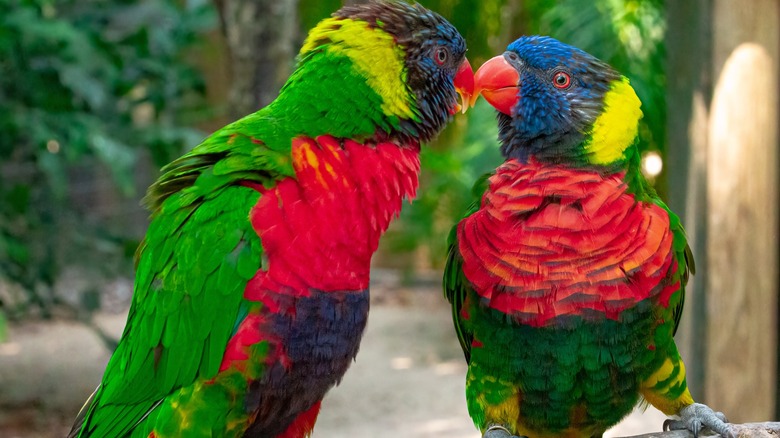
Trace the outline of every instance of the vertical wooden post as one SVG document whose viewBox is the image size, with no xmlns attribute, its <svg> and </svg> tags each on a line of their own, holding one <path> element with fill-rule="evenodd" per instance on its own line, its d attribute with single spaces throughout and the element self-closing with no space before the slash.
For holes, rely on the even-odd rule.
<svg viewBox="0 0 780 438">
<path fill-rule="evenodd" d="M 709 0 L 675 0 L 667 2 L 667 26 L 666 45 L 668 49 L 667 80 L 667 166 L 669 205 L 682 219 L 695 260 L 698 274 L 691 277 L 686 290 L 686 300 L 682 321 L 676 336 L 677 345 L 686 364 L 688 385 L 695 399 L 704 400 L 704 384 L 706 349 L 706 302 L 705 281 L 708 270 L 706 254 L 707 218 L 706 188 L 707 168 L 707 137 L 708 115 L 711 93 L 711 9 Z"/>
<path fill-rule="evenodd" d="M 762 421 L 774 418 L 777 374 L 778 220 L 778 60 L 780 48 L 780 3 L 776 0 L 754 0 L 743 2 L 728 0 L 713 0 L 713 75 L 715 79 L 709 123 L 707 163 L 707 198 L 708 206 L 707 245 L 707 343 L 706 402 L 716 409 L 723 410 L 732 421 Z"/>
</svg>

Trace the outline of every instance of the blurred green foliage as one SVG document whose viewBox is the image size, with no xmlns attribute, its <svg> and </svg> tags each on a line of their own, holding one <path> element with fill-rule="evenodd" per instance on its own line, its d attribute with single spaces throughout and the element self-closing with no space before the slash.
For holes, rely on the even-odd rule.
<svg viewBox="0 0 780 438">
<path fill-rule="evenodd" d="M 147 0 L 0 0 L 0 223 L 0 276 L 8 284 L 20 285 L 27 297 L 0 295 L 0 309 L 12 316 L 31 307 L 46 313 L 53 300 L 50 292 L 62 257 L 77 263 L 102 265 L 104 260 L 87 257 L 92 253 L 100 257 L 125 253 L 117 236 L 109 236 L 101 226 L 91 228 L 80 220 L 70 198 L 70 181 L 88 168 L 105 167 L 122 194 L 133 195 L 136 160 L 144 147 L 160 166 L 180 153 L 184 145 L 194 144 L 202 136 L 188 126 L 204 107 L 201 95 L 204 89 L 200 73 L 186 62 L 186 49 L 197 42 L 199 33 L 216 25 L 213 7 L 207 1 Z M 96 242 L 115 244 L 112 249 L 95 252 Z"/>
<path fill-rule="evenodd" d="M 416 262 L 424 261 L 426 265 L 439 266 L 446 256 L 446 239 L 450 229 L 475 199 L 471 187 L 478 178 L 496 167 L 502 161 L 497 141 L 498 132 L 494 110 L 481 98 L 475 107 L 470 110 L 468 118 L 460 115 L 433 145 L 422 149 L 421 158 L 422 173 L 417 197 L 413 204 L 405 206 L 399 221 L 390 229 L 385 239 L 384 248 L 395 253 L 407 253 L 421 248 L 427 260 L 415 259 Z M 417 267 L 412 265 L 403 267 L 413 269 Z"/>
</svg>

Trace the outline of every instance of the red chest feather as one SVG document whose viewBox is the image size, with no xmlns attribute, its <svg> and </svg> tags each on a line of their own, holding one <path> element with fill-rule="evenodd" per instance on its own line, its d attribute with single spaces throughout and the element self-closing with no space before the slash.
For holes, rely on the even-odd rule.
<svg viewBox="0 0 780 438">
<path fill-rule="evenodd" d="M 614 319 L 625 309 L 642 300 L 656 296 L 664 306 L 679 285 L 668 283 L 674 269 L 671 233 L 667 211 L 654 204 L 638 202 L 627 190 L 622 173 L 607 175 L 593 171 L 544 166 L 534 163 L 522 164 L 513 160 L 502 165 L 490 180 L 490 186 L 483 198 L 481 209 L 461 222 L 458 228 L 459 248 L 464 260 L 464 272 L 478 294 L 489 301 L 491 307 L 515 316 L 522 322 L 541 326 L 553 318 L 566 315 L 586 316 L 595 312 Z"/>
<path fill-rule="evenodd" d="M 268 260 L 267 269 L 258 273 L 247 287 L 246 298 L 257 300 L 264 290 L 304 296 L 311 289 L 326 291 L 362 290 L 368 288 L 370 260 L 381 235 L 399 212 L 404 198 L 413 198 L 418 184 L 419 148 L 416 144 L 403 147 L 390 143 L 366 145 L 349 140 L 344 141 L 328 136 L 315 138 L 296 138 L 292 144 L 292 155 L 296 176 L 282 181 L 272 188 L 260 188 L 262 197 L 251 213 L 252 225 L 259 235 Z"/>
</svg>

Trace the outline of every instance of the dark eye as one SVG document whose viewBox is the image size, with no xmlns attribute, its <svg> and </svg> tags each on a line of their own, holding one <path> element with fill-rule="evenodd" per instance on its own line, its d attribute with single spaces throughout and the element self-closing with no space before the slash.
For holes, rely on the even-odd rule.
<svg viewBox="0 0 780 438">
<path fill-rule="evenodd" d="M 570 75 L 566 73 L 561 71 L 556 73 L 553 77 L 553 83 L 556 88 L 563 89 L 567 88 L 571 85 L 571 80 Z"/>
<path fill-rule="evenodd" d="M 449 56 L 449 52 L 446 48 L 442 47 L 440 47 L 436 50 L 435 54 L 435 58 L 436 62 L 440 65 L 442 65 L 448 60 Z"/>
</svg>

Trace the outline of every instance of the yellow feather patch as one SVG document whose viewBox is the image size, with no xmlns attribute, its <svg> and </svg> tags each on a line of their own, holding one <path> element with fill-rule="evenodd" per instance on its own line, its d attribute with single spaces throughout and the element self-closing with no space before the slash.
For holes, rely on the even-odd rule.
<svg viewBox="0 0 780 438">
<path fill-rule="evenodd" d="M 357 74 L 365 78 L 368 85 L 380 95 L 383 100 L 382 109 L 385 114 L 407 119 L 417 119 L 412 94 L 408 92 L 405 82 L 406 74 L 404 62 L 405 54 L 403 48 L 396 43 L 394 37 L 378 28 L 371 28 L 367 22 L 341 18 L 329 18 L 322 21 L 310 31 L 300 53 L 301 58 L 311 51 L 324 47 L 328 53 L 350 57 Z"/>
<path fill-rule="evenodd" d="M 320 185 L 327 190 L 329 185 L 323 176 L 319 158 L 312 148 L 317 147 L 311 140 L 305 140 L 296 145 L 294 142 L 292 149 L 293 164 L 296 171 L 309 168 L 313 171 L 315 178 Z M 332 174 L 332 167 L 331 165 L 330 173 Z"/>
<path fill-rule="evenodd" d="M 604 110 L 594 123 L 590 141 L 584 146 L 589 155 L 589 161 L 594 164 L 606 165 L 625 159 L 625 151 L 633 144 L 638 132 L 638 121 L 642 118 L 641 103 L 626 77 L 621 80 L 613 82 L 612 88 L 604 96 Z"/>
<path fill-rule="evenodd" d="M 648 387 L 653 387 L 660 381 L 666 380 L 671 376 L 675 369 L 674 363 L 668 357 L 664 362 L 642 385 Z"/>
<path fill-rule="evenodd" d="M 520 415 L 517 391 L 515 389 L 514 394 L 508 394 L 502 403 L 496 404 L 490 404 L 482 397 L 479 398 L 478 402 L 483 406 L 486 418 L 491 420 L 492 423 L 518 427 L 518 420 Z"/>
<path fill-rule="evenodd" d="M 687 388 L 678 398 L 671 400 L 656 392 L 646 390 L 642 391 L 642 395 L 646 401 L 662 412 L 667 415 L 675 415 L 679 414 L 680 409 L 695 402 Z"/>
<path fill-rule="evenodd" d="M 674 362 L 669 357 L 642 385 L 641 393 L 645 400 L 664 413 L 668 415 L 676 415 L 682 407 L 692 404 L 694 401 L 687 387 L 677 398 L 670 399 L 668 394 L 669 390 L 680 385 L 684 384 L 686 374 L 684 363 L 679 359 Z M 654 387 L 659 383 L 668 379 L 672 377 L 674 378 L 661 388 Z"/>
</svg>

